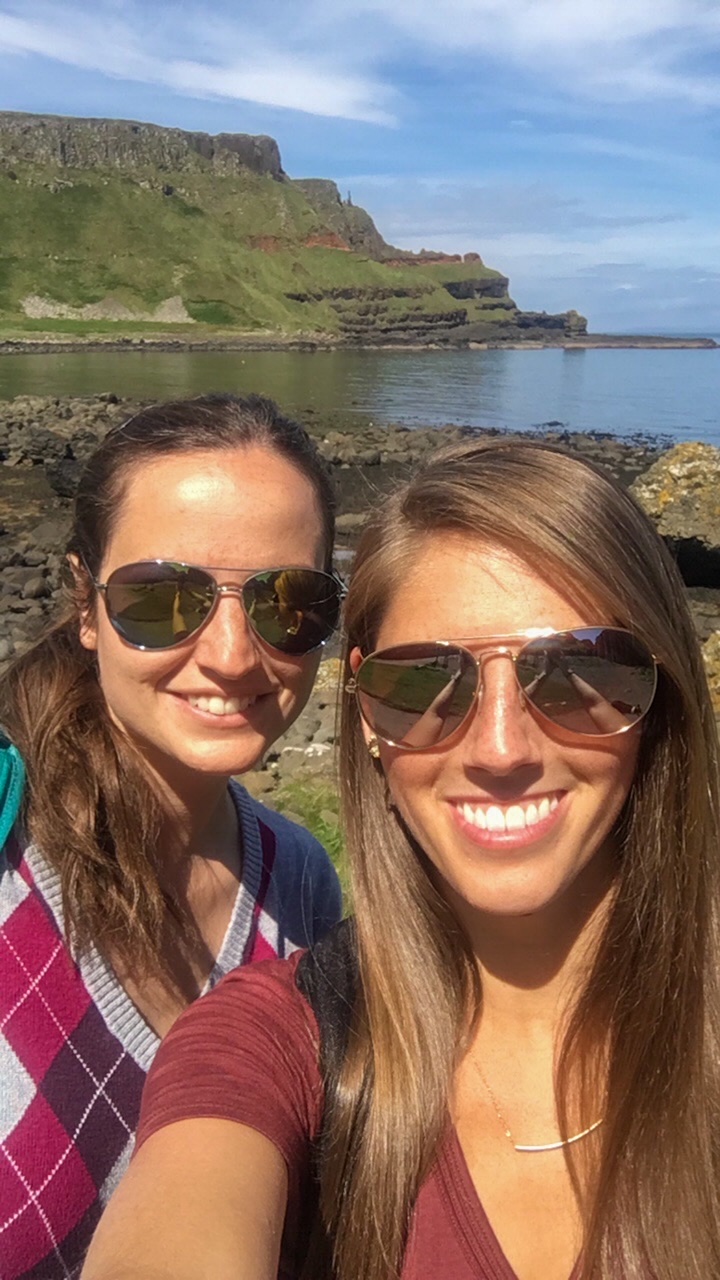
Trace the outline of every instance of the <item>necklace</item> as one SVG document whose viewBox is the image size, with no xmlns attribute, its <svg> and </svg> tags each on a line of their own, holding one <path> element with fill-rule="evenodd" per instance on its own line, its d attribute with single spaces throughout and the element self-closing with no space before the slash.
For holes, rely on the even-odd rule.
<svg viewBox="0 0 720 1280">
<path fill-rule="evenodd" d="M 506 1136 L 516 1152 L 523 1153 L 540 1153 L 562 1149 L 576 1143 L 595 1131 L 602 1125 L 604 1116 L 580 1132 L 570 1137 L 543 1144 L 519 1144 L 515 1142 L 507 1121 L 500 1108 L 497 1099 L 486 1078 L 478 1062 L 473 1059 L 473 1064 L 491 1100 L 494 1110 Z"/>
</svg>

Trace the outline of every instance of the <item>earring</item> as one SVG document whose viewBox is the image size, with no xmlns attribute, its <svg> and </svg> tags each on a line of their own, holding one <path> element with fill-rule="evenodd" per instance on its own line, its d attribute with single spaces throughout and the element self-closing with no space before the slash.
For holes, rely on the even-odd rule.
<svg viewBox="0 0 720 1280">
<path fill-rule="evenodd" d="M 367 745 L 370 756 L 374 759 L 379 759 L 380 755 L 380 747 L 378 738 L 374 735 L 372 735 L 369 740 Z"/>
</svg>

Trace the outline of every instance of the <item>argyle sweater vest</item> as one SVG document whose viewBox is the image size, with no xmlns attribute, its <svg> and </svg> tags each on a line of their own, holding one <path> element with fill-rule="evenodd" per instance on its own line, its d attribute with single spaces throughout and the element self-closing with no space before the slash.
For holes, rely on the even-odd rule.
<svg viewBox="0 0 720 1280">
<path fill-rule="evenodd" d="M 0 1280 L 68 1280 L 77 1277 L 100 1213 L 126 1167 L 133 1148 L 144 1080 L 160 1043 L 98 952 L 73 961 L 63 935 L 59 879 L 34 847 L 26 847 L 14 832 L 5 850 L 0 903 Z M 313 934 L 319 937 L 340 913 L 340 898 L 336 877 L 323 850 L 308 833 L 258 805 L 240 788 L 233 788 L 243 836 L 243 875 L 233 915 L 206 990 L 235 965 L 291 953 Z"/>
</svg>

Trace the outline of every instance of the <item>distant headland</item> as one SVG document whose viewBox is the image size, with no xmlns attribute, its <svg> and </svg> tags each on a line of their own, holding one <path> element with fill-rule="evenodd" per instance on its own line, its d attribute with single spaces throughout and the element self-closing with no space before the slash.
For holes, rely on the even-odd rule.
<svg viewBox="0 0 720 1280">
<path fill-rule="evenodd" d="M 508 276 L 485 265 L 479 254 L 409 253 L 386 243 L 369 215 L 327 179 L 291 179 L 283 170 L 278 144 L 270 137 L 239 134 L 211 135 L 129 121 L 69 118 L 0 111 L 0 213 L 4 233 L 0 253 L 0 352 L 64 350 L 86 347 L 187 349 L 366 346 L 429 347 L 535 346 L 714 347 L 712 339 L 591 335 L 580 313 L 522 312 L 510 296 Z"/>
</svg>

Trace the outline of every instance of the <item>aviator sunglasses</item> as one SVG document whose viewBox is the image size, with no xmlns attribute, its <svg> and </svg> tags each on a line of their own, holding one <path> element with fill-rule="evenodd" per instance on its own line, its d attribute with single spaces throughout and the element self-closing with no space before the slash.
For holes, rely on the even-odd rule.
<svg viewBox="0 0 720 1280">
<path fill-rule="evenodd" d="M 325 643 L 337 627 L 344 587 L 336 575 L 310 568 L 284 567 L 253 572 L 240 584 L 219 584 L 209 569 L 185 563 L 158 559 L 128 564 L 115 569 L 104 584 L 91 577 L 94 585 L 104 598 L 108 617 L 116 632 L 130 645 L 141 650 L 167 650 L 198 634 L 209 621 L 222 594 L 238 596 L 252 630 L 265 644 L 286 655 L 297 656 L 308 654 Z M 246 570 L 215 570 L 243 574 Z"/>
<path fill-rule="evenodd" d="M 431 749 L 450 738 L 467 720 L 482 689 L 482 665 L 490 655 L 502 654 L 512 658 L 517 683 L 525 701 L 544 719 L 570 733 L 593 737 L 608 737 L 627 731 L 646 714 L 654 698 L 657 682 L 657 662 L 648 647 L 629 631 L 613 627 L 595 626 L 556 632 L 529 631 L 521 635 L 470 639 L 462 643 L 442 641 L 401 645 L 377 651 L 365 657 L 345 689 L 356 696 L 362 717 L 375 736 L 395 747 L 411 750 Z M 464 645 L 471 644 L 482 650 L 478 658 Z"/>
</svg>

